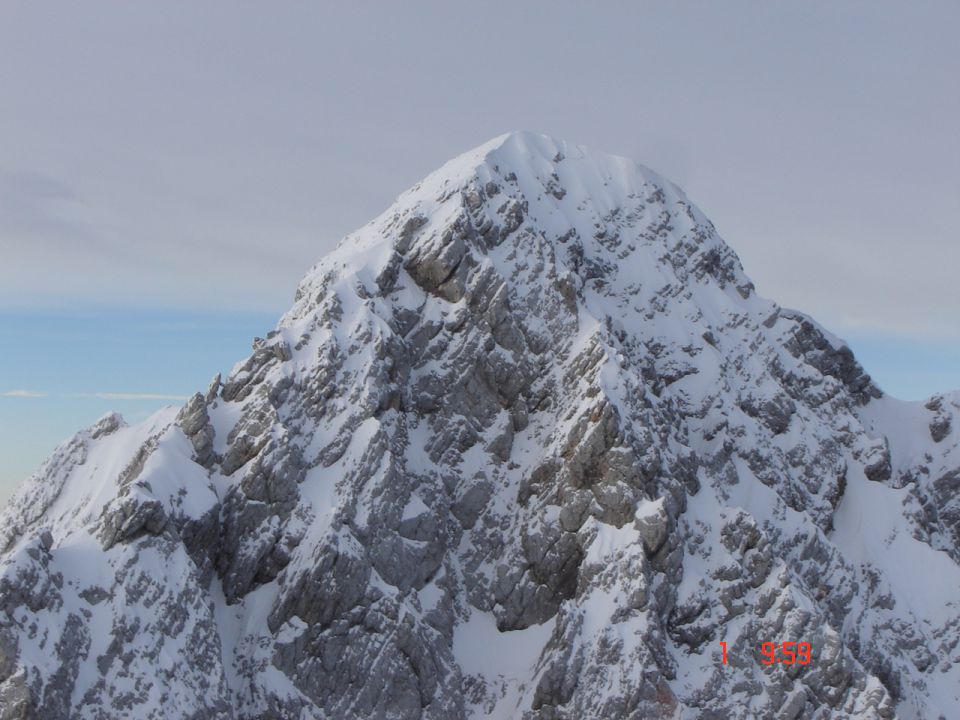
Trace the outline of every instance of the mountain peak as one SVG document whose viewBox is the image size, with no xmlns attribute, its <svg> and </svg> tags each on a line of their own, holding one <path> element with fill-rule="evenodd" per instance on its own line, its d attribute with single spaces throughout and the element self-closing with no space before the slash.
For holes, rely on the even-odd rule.
<svg viewBox="0 0 960 720">
<path fill-rule="evenodd" d="M 530 132 L 513 132 L 498 137 L 448 162 L 398 197 L 391 207 L 366 226 L 345 237 L 334 252 L 310 271 L 298 290 L 294 316 L 307 311 L 301 300 L 318 297 L 318 289 L 333 275 L 358 275 L 372 294 L 382 289 L 400 265 L 425 289 L 455 303 L 466 291 L 467 274 L 480 265 L 490 262 L 505 278 L 520 275 L 530 253 L 551 255 L 550 269 L 581 289 L 585 284 L 602 296 L 630 295 L 645 303 L 669 287 L 674 291 L 689 283 L 711 282 L 715 288 L 748 300 L 753 289 L 734 252 L 719 238 L 712 224 L 679 188 L 636 162 Z M 766 302 L 760 312 L 773 313 L 773 305 Z"/>
<path fill-rule="evenodd" d="M 565 159 L 585 161 L 611 172 L 631 174 L 636 173 L 654 176 L 653 172 L 631 159 L 595 150 L 544 134 L 528 131 L 512 131 L 493 138 L 450 160 L 425 179 L 424 185 L 435 177 L 444 181 L 468 177 L 482 167 L 492 168 L 496 172 L 506 175 L 512 172 L 537 175 L 556 167 Z"/>
<path fill-rule="evenodd" d="M 883 396 L 846 346 L 807 317 L 757 296 L 734 254 L 683 192 L 636 163 L 529 133 L 509 133 L 455 159 L 400 196 L 387 211 L 347 237 L 303 278 L 292 309 L 229 375 L 183 405 L 128 428 L 111 418 L 63 446 L 4 510 L 0 586 L 0 703 L 12 698 L 35 717 L 135 716 L 148 718 L 369 717 L 415 718 L 716 717 L 946 717 L 960 700 L 960 665 L 941 662 L 958 646 L 960 407 L 952 395 L 913 405 Z M 810 665 L 769 669 L 754 650 L 793 643 L 809 645 Z"/>
<path fill-rule="evenodd" d="M 568 159 L 588 163 L 602 170 L 608 181 L 619 175 L 622 179 L 638 174 L 660 184 L 669 184 L 654 172 L 633 159 L 597 150 L 544 134 L 525 130 L 503 133 L 450 160 L 426 179 L 436 176 L 443 178 L 463 177 L 484 166 L 493 168 L 503 174 L 523 172 L 539 175 Z"/>
<path fill-rule="evenodd" d="M 398 199 L 399 203 L 426 199 L 429 195 L 441 196 L 451 188 L 478 182 L 482 184 L 514 181 L 522 192 L 530 198 L 575 190 L 582 200 L 594 199 L 605 204 L 613 203 L 651 184 L 678 196 L 683 195 L 680 190 L 651 170 L 628 158 L 597 151 L 546 135 L 527 131 L 513 131 L 494 138 L 450 160 Z"/>
</svg>

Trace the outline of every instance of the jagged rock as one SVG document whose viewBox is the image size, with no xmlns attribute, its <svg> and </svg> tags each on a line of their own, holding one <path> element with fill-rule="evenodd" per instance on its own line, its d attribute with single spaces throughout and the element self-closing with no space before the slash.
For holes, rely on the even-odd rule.
<svg viewBox="0 0 960 720">
<path fill-rule="evenodd" d="M 145 498 L 134 496 L 118 498 L 116 503 L 106 509 L 100 523 L 98 534 L 104 550 L 108 550 L 118 542 L 130 539 L 143 532 L 156 535 L 162 532 L 167 523 L 168 518 L 162 503 L 154 498 Z"/>
<path fill-rule="evenodd" d="M 206 410 L 207 406 L 212 400 L 211 391 L 215 392 L 219 384 L 219 375 L 205 396 L 197 393 L 185 404 L 178 415 L 177 421 L 184 433 L 190 440 L 194 449 L 196 462 L 204 466 L 209 466 L 214 457 L 213 442 L 215 433 Z"/>
<path fill-rule="evenodd" d="M 28 720 L 31 716 L 31 695 L 30 690 L 26 683 L 26 671 L 20 667 L 17 672 L 6 677 L 0 684 L 0 720 Z"/>
<path fill-rule="evenodd" d="M 933 441 L 938 443 L 945 439 L 950 433 L 952 429 L 952 425 L 953 415 L 945 404 L 943 396 L 934 396 L 925 405 L 926 409 L 933 411 L 936 413 L 929 425 L 930 434 Z"/>
<path fill-rule="evenodd" d="M 648 556 L 653 556 L 664 546 L 671 528 L 670 519 L 661 499 L 653 503 L 642 505 L 636 512 L 636 526 L 643 544 L 644 549 Z"/>
<path fill-rule="evenodd" d="M 951 717 L 959 703 L 960 447 L 950 439 L 960 395 L 935 395 L 925 409 L 884 397 L 844 344 L 806 316 L 758 297 L 733 252 L 681 190 L 636 163 L 519 132 L 475 149 L 425 179 L 306 274 L 290 311 L 225 380 L 131 428 L 113 414 L 61 445 L 4 510 L 0 527 L 0 718 L 423 718 L 803 718 Z M 810 665 L 763 665 L 756 649 L 765 643 L 810 642 Z"/>
</svg>

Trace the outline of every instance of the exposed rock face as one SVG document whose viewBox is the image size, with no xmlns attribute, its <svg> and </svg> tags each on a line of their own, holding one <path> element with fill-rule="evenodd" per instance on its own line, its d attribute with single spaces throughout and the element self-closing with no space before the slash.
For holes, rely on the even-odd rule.
<svg viewBox="0 0 960 720">
<path fill-rule="evenodd" d="M 884 397 L 845 346 L 809 318 L 757 297 L 734 254 L 679 189 L 632 162 L 529 134 L 512 134 L 460 157 L 423 181 L 309 272 L 281 324 L 221 383 L 134 428 L 112 415 L 65 443 L 10 503 L 0 522 L 0 717 L 287 718 L 325 717 L 442 718 L 930 718 L 955 716 L 960 697 L 960 463 L 954 420 L 960 396 L 939 396 L 925 407 Z M 810 642 L 810 665 L 762 665 L 759 645 Z"/>
</svg>

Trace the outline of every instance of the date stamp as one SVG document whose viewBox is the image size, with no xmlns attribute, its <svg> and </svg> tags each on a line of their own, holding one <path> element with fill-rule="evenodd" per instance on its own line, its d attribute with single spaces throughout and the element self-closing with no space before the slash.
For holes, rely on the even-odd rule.
<svg viewBox="0 0 960 720">
<path fill-rule="evenodd" d="M 765 642 L 759 646 L 759 662 L 764 665 L 782 664 L 787 665 L 808 665 L 811 661 L 811 645 L 807 642 L 800 642 L 786 641 L 781 643 Z M 727 642 L 721 641 L 721 663 L 727 665 L 728 650 Z"/>
</svg>

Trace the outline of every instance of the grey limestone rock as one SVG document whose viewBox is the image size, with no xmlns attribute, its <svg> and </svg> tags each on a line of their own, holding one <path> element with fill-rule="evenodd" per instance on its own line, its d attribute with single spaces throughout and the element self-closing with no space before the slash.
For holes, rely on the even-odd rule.
<svg viewBox="0 0 960 720">
<path fill-rule="evenodd" d="M 960 454 L 952 432 L 957 396 L 942 395 L 904 414 L 881 393 L 847 347 L 805 316 L 758 297 L 733 252 L 681 191 L 636 163 L 520 132 L 488 144 L 428 177 L 311 270 L 300 284 L 292 308 L 225 380 L 132 428 L 112 414 L 65 443 L 20 491 L 0 519 L 0 718 L 374 718 L 444 720 L 459 718 L 876 718 L 948 716 L 957 706 L 960 597 L 936 606 L 914 591 L 925 578 L 900 561 L 905 556 L 934 567 L 941 587 L 960 575 Z M 768 642 L 810 643 L 810 665 L 762 664 L 758 648 Z"/>
</svg>

